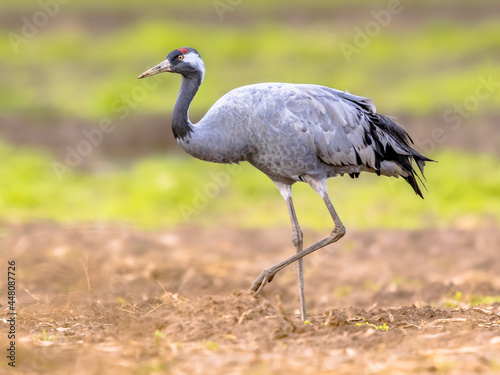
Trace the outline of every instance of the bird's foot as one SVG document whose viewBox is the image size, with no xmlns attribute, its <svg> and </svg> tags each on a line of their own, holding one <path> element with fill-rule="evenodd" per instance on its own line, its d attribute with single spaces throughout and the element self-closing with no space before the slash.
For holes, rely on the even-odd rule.
<svg viewBox="0 0 500 375">
<path fill-rule="evenodd" d="M 275 275 L 275 274 L 267 270 L 264 270 L 254 282 L 251 287 L 250 286 L 249 292 L 254 294 L 255 295 L 259 294 L 262 289 L 263 289 L 265 285 L 272 281 Z"/>
</svg>

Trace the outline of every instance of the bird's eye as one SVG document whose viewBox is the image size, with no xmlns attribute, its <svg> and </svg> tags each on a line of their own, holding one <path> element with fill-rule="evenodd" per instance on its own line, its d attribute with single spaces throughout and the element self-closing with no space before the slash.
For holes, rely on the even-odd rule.
<svg viewBox="0 0 500 375">
<path fill-rule="evenodd" d="M 176 58 L 180 61 L 184 59 L 184 55 L 180 55 Z"/>
</svg>

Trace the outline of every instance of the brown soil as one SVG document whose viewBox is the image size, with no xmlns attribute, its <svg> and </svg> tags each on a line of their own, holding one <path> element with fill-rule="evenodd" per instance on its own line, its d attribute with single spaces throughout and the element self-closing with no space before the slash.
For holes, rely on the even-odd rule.
<svg viewBox="0 0 500 375">
<path fill-rule="evenodd" d="M 50 223 L 36 223 L 28 225 L 4 225 L 0 227 L 2 260 L 16 260 L 17 296 L 17 373 L 70 374 L 313 374 L 323 373 L 342 374 L 374 373 L 387 374 L 414 373 L 494 373 L 500 371 L 500 303 L 500 258 L 498 254 L 500 231 L 376 231 L 350 232 L 341 241 L 306 259 L 306 291 L 310 323 L 302 324 L 297 316 L 298 301 L 294 266 L 278 274 L 258 298 L 245 291 L 262 269 L 292 254 L 289 228 L 261 230 L 183 228 L 162 232 L 141 232 L 125 227 L 103 225 L 67 226 Z M 1 312 L 6 313 L 6 291 L 2 286 Z M 322 237 L 318 232 L 306 232 L 308 242 Z M 6 335 L 1 334 L 1 347 L 6 348 Z M 3 358 L 1 368 L 8 368 Z"/>
</svg>

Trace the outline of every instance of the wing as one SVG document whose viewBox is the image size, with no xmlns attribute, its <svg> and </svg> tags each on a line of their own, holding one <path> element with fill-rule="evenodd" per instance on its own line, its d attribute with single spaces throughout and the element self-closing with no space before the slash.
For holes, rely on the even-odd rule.
<svg viewBox="0 0 500 375">
<path fill-rule="evenodd" d="M 371 99 L 358 96 L 326 87 L 313 85 L 296 85 L 296 90 L 292 91 L 286 99 L 286 108 L 292 115 L 293 126 L 297 133 L 306 138 L 318 157 L 325 163 L 335 166 L 364 166 L 376 173 L 391 176 L 402 176 L 411 184 L 417 194 L 422 195 L 415 180 L 412 160 L 416 161 L 422 173 L 426 161 L 431 160 L 421 155 L 410 146 L 412 142 L 408 134 L 399 126 L 387 117 L 377 114 L 375 106 Z"/>
</svg>

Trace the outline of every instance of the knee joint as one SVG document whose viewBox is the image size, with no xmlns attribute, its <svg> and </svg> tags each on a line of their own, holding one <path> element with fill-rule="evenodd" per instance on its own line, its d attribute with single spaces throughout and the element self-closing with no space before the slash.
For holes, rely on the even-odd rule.
<svg viewBox="0 0 500 375">
<path fill-rule="evenodd" d="M 334 238 L 339 239 L 343 237 L 346 233 L 346 228 L 342 225 L 338 226 L 337 225 L 333 231 L 332 230 L 331 237 Z"/>
<path fill-rule="evenodd" d="M 292 241 L 295 246 L 296 246 L 302 243 L 303 241 L 303 234 L 301 230 L 299 229 L 298 231 L 294 230 L 292 233 Z"/>
</svg>

